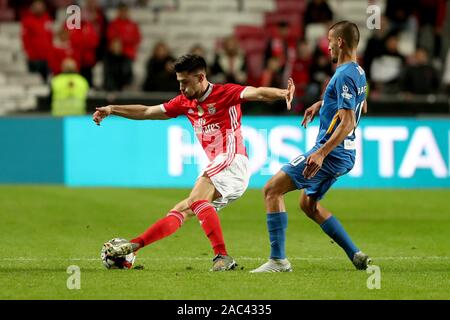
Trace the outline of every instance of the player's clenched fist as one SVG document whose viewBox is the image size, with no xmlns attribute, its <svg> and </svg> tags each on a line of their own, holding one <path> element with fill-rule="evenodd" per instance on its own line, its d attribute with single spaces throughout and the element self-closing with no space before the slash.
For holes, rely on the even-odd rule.
<svg viewBox="0 0 450 320">
<path fill-rule="evenodd" d="M 93 115 L 93 121 L 99 126 L 101 121 L 112 113 L 111 106 L 106 106 L 104 107 L 97 107 L 96 110 Z"/>
</svg>

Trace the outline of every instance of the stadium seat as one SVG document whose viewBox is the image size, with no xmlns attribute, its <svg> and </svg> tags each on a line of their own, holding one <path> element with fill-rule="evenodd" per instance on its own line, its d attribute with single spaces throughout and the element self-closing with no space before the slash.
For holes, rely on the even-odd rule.
<svg viewBox="0 0 450 320">
<path fill-rule="evenodd" d="M 13 59 L 13 52 L 8 50 L 1 50 L 0 53 L 0 66 L 3 65 L 12 63 Z"/>
<path fill-rule="evenodd" d="M 170 29 L 166 28 L 163 26 L 159 24 L 143 24 L 141 25 L 140 26 L 140 31 L 142 35 L 143 39 L 142 40 L 144 41 L 149 38 L 156 39 L 162 39 L 169 36 Z"/>
<path fill-rule="evenodd" d="M 234 33 L 236 37 L 240 40 L 244 40 L 248 38 L 263 38 L 267 37 L 267 32 L 262 28 L 258 26 L 250 25 L 236 25 L 234 29 Z"/>
<path fill-rule="evenodd" d="M 188 13 L 191 12 L 208 12 L 213 11 L 211 3 L 211 1 L 197 0 L 183 0 L 185 1 L 180 1 L 179 8 L 180 11 Z"/>
<path fill-rule="evenodd" d="M 155 17 L 153 11 L 147 8 L 130 8 L 129 12 L 130 14 L 130 18 L 136 22 L 136 23 L 141 24 L 150 23 L 154 21 Z M 113 14 L 113 17 L 115 17 L 115 14 Z"/>
<path fill-rule="evenodd" d="M 15 22 L 4 22 L 0 24 L 0 34 L 5 35 L 10 38 L 20 38 L 21 34 L 21 27 L 19 23 Z"/>
<path fill-rule="evenodd" d="M 276 3 L 277 12 L 284 12 L 282 13 L 291 12 L 295 12 L 302 13 L 306 10 L 307 0 L 277 0 Z"/>
<path fill-rule="evenodd" d="M 24 96 L 26 91 L 25 90 L 24 86 L 20 85 L 16 85 L 6 84 L 7 85 L 0 86 L 0 101 L 2 101 L 6 98 L 18 98 Z"/>
<path fill-rule="evenodd" d="M 211 7 L 210 7 L 213 12 L 222 13 L 233 13 L 238 11 L 238 2 L 234 1 L 212 0 L 211 3 Z"/>
<path fill-rule="evenodd" d="M 242 41 L 239 41 L 240 45 L 244 51 L 248 54 L 253 53 L 259 53 L 264 52 L 265 49 L 267 44 L 267 38 L 265 37 L 263 38 L 248 38 Z"/>
<path fill-rule="evenodd" d="M 15 101 L 11 100 L 3 100 L 1 104 L 0 105 L 0 115 L 5 115 L 11 112 L 13 112 L 17 109 L 17 105 Z"/>
<path fill-rule="evenodd" d="M 323 23 L 311 23 L 306 26 L 305 33 L 305 39 L 313 46 L 315 46 L 317 42 L 320 38 L 325 37 L 327 34 L 327 25 Z"/>
<path fill-rule="evenodd" d="M 265 25 L 276 25 L 280 22 L 287 22 L 291 25 L 296 25 L 300 24 L 303 20 L 300 13 L 296 12 L 267 12 L 264 17 L 265 21 Z"/>
<path fill-rule="evenodd" d="M 23 74 L 13 74 L 9 76 L 8 77 L 8 83 L 10 84 L 26 86 L 31 86 L 42 85 L 43 81 L 42 77 L 38 74 L 34 73 L 25 73 Z"/>
<path fill-rule="evenodd" d="M 16 104 L 15 108 L 20 111 L 27 111 L 32 110 L 36 107 L 37 103 L 37 98 L 35 95 L 31 95 L 29 94 L 16 100 Z"/>
<path fill-rule="evenodd" d="M 2 73 L 0 73 L 0 85 L 2 85 L 6 84 L 7 80 L 6 75 Z"/>
<path fill-rule="evenodd" d="M 244 0 L 243 5 L 244 11 L 251 12 L 258 12 L 260 13 L 275 10 L 276 6 L 276 4 L 274 0 Z"/>
<path fill-rule="evenodd" d="M 42 84 L 44 85 L 35 85 L 28 87 L 27 92 L 29 94 L 35 96 L 48 96 L 50 93 L 50 88 L 48 85 Z"/>
</svg>

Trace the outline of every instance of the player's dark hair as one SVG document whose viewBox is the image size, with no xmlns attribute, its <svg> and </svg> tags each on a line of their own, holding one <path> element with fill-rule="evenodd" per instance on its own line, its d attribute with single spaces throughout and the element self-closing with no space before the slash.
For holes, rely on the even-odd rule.
<svg viewBox="0 0 450 320">
<path fill-rule="evenodd" d="M 183 72 L 194 73 L 192 72 L 205 71 L 205 73 L 207 69 L 207 65 L 206 62 L 204 58 L 198 55 L 194 54 L 187 54 L 178 58 L 175 62 L 174 66 L 175 72 L 179 73 Z"/>
<path fill-rule="evenodd" d="M 337 37 L 341 37 L 347 45 L 348 47 L 352 49 L 356 48 L 359 42 L 360 37 L 360 33 L 358 28 L 356 24 L 348 21 L 340 21 L 331 26 L 329 30 L 334 30 L 336 38 Z"/>
</svg>

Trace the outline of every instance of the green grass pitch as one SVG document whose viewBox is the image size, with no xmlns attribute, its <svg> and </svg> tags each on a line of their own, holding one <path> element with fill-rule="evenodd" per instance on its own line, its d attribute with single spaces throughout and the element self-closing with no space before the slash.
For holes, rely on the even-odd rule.
<svg viewBox="0 0 450 320">
<path fill-rule="evenodd" d="M 70 188 L 57 186 L 13 186 L 5 185 L 0 187 L 0 289 L 0 299 L 251 299 L 450 299 L 450 190 L 331 190 L 322 203 L 339 218 L 357 245 L 371 256 L 381 272 L 381 288 L 369 290 L 367 286 L 368 273 L 354 269 L 342 250 L 327 237 L 316 224 L 298 211 L 298 193 L 291 193 L 286 198 L 289 215 L 289 224 L 287 234 L 287 253 L 295 270 L 291 273 L 275 274 L 250 274 L 248 271 L 266 261 L 269 251 L 261 190 L 248 190 L 244 196 L 220 213 L 225 238 L 229 252 L 239 263 L 239 270 L 219 273 L 209 272 L 212 255 L 209 244 L 197 221 L 191 219 L 175 234 L 140 251 L 136 263 L 144 266 L 144 270 L 107 270 L 102 266 L 99 256 L 102 243 L 114 237 L 130 238 L 139 234 L 168 211 L 177 202 L 188 195 L 189 190 L 155 189 Z M 80 267 L 81 290 L 68 290 L 66 283 L 69 275 L 66 270 L 72 264 Z"/>
</svg>

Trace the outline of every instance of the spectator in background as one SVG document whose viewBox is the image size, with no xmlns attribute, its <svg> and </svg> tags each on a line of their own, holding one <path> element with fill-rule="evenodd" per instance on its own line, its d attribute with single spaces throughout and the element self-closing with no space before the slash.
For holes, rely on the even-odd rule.
<svg viewBox="0 0 450 320">
<path fill-rule="evenodd" d="M 50 53 L 52 49 L 52 39 L 53 41 L 52 25 L 53 21 L 47 13 L 45 3 L 40 0 L 35 0 L 31 5 L 29 10 L 23 14 L 22 21 L 22 37 L 23 47 L 27 57 L 28 71 L 39 73 L 46 82 L 49 70 L 48 62 Z"/>
<path fill-rule="evenodd" d="M 122 79 L 115 80 L 119 86 L 112 90 L 122 90 L 125 85 L 131 84 L 133 79 L 132 64 L 136 56 L 139 44 L 141 40 L 141 36 L 138 25 L 130 19 L 128 7 L 124 4 L 120 4 L 118 7 L 118 13 L 116 18 L 108 25 L 107 34 L 109 54 L 109 63 L 113 60 L 121 65 L 112 66 L 108 66 L 118 72 L 117 76 L 121 77 Z"/>
<path fill-rule="evenodd" d="M 382 16 L 380 20 L 380 28 L 374 29 L 371 36 L 368 40 L 364 53 L 363 57 L 364 69 L 366 73 L 366 77 L 369 82 L 371 79 L 371 66 L 374 59 L 377 58 L 383 54 L 385 45 L 385 39 L 390 29 L 389 21 L 386 16 Z"/>
<path fill-rule="evenodd" d="M 91 87 L 92 85 L 92 70 L 97 62 L 97 56 L 96 51 L 100 41 L 100 36 L 97 32 L 93 23 L 89 20 L 91 16 L 82 11 L 81 18 L 81 29 L 73 29 L 69 30 L 70 38 L 73 48 L 81 54 L 80 63 L 80 73 L 88 82 Z"/>
<path fill-rule="evenodd" d="M 122 42 L 118 39 L 114 39 L 109 45 L 108 50 L 104 58 L 104 78 L 103 83 L 105 91 L 120 91 L 132 82 L 132 66 L 130 60 L 124 55 L 122 46 Z"/>
<path fill-rule="evenodd" d="M 310 69 L 310 82 L 309 91 L 311 95 L 317 99 L 320 98 L 321 95 L 333 73 L 333 68 L 328 54 L 318 47 L 316 47 L 313 53 L 312 62 Z"/>
<path fill-rule="evenodd" d="M 398 88 L 401 73 L 406 59 L 398 52 L 398 36 L 396 32 L 391 32 L 386 38 L 384 48 L 381 55 L 373 60 L 371 67 L 371 71 L 372 81 L 371 92 L 392 93 L 398 91 L 399 87 Z"/>
<path fill-rule="evenodd" d="M 298 42 L 297 46 L 296 57 L 293 64 L 292 69 L 292 77 L 296 90 L 295 96 L 302 97 L 306 93 L 310 80 L 310 70 L 312 63 L 312 55 L 311 50 L 307 41 L 303 39 Z"/>
<path fill-rule="evenodd" d="M 35 0 L 9 0 L 8 3 L 8 7 L 13 9 L 15 12 L 16 20 L 20 20 L 24 15 L 28 13 L 30 7 Z M 55 1 L 47 0 L 43 0 L 41 1 L 45 3 L 46 11 L 52 20 L 54 20 L 57 8 L 54 3 Z"/>
<path fill-rule="evenodd" d="M 429 94 L 436 93 L 439 88 L 439 77 L 437 72 L 430 63 L 427 51 L 423 48 L 417 48 L 417 49 L 411 62 L 405 69 L 402 75 L 401 82 L 401 88 L 403 92 L 414 94 Z"/>
<path fill-rule="evenodd" d="M 450 94 L 450 48 L 447 53 L 447 55 L 445 65 L 444 72 L 442 80 L 444 88 L 444 91 L 449 94 Z"/>
<path fill-rule="evenodd" d="M 206 60 L 207 59 L 206 55 L 206 51 L 204 47 L 199 43 L 196 43 L 190 48 L 189 53 L 192 54 L 198 55 L 202 57 Z"/>
<path fill-rule="evenodd" d="M 77 69 L 81 68 L 80 67 L 81 55 L 79 51 L 74 49 L 70 40 L 69 31 L 63 25 L 57 33 L 55 38 L 53 42 L 53 48 L 50 55 L 49 63 L 52 75 L 56 75 L 62 72 L 62 62 L 67 58 L 73 58 L 77 65 Z"/>
<path fill-rule="evenodd" d="M 273 57 L 277 57 L 282 69 L 284 69 L 286 63 L 288 58 L 288 53 L 290 45 L 289 40 L 289 26 L 288 22 L 284 21 L 280 21 L 277 26 L 276 32 L 272 35 L 268 42 L 265 52 L 264 62 L 265 68 L 268 64 L 269 59 Z"/>
<path fill-rule="evenodd" d="M 98 0 L 86 0 L 85 4 L 82 10 L 84 14 L 88 16 L 88 20 L 93 24 L 95 30 L 99 36 L 99 43 L 96 50 L 96 60 L 99 61 L 103 60 L 104 55 L 106 51 L 107 46 L 107 42 L 106 33 L 108 22 L 106 16 L 103 11 L 102 7 L 99 5 Z"/>
<path fill-rule="evenodd" d="M 270 87 L 274 86 L 281 87 L 284 82 L 283 80 L 284 72 L 283 67 L 281 64 L 280 58 L 276 56 L 272 56 L 274 57 L 269 58 L 267 65 L 263 71 L 261 76 L 260 85 L 262 87 Z M 268 103 L 272 106 L 264 111 L 266 112 L 281 113 L 285 112 L 286 106 L 285 102 L 281 100 L 273 101 Z"/>
<path fill-rule="evenodd" d="M 387 0 L 385 12 L 385 16 L 389 19 L 391 29 L 388 31 L 396 32 L 400 32 L 408 28 L 409 20 L 413 13 L 417 0 Z"/>
<path fill-rule="evenodd" d="M 441 39 L 446 12 L 446 0 L 416 0 L 417 2 L 416 12 L 418 27 L 417 40 L 418 46 L 426 48 L 432 57 L 439 57 L 441 52 Z"/>
<path fill-rule="evenodd" d="M 216 54 L 211 70 L 212 80 L 219 83 L 230 83 L 245 84 L 247 80 L 246 67 L 246 59 L 244 54 L 240 48 L 237 39 L 233 36 L 227 36 L 224 40 L 222 49 Z"/>
<path fill-rule="evenodd" d="M 77 73 L 77 66 L 75 60 L 66 57 L 62 63 L 62 73 L 52 78 L 51 83 L 51 96 L 52 94 L 51 103 L 52 115 L 56 116 L 79 115 L 83 115 L 86 111 L 86 101 L 89 88 L 88 83 L 84 77 Z"/>
<path fill-rule="evenodd" d="M 160 91 L 179 92 L 179 86 L 174 69 L 174 64 L 175 58 L 170 54 L 170 50 L 165 42 L 161 41 L 154 45 L 152 56 L 148 60 L 146 68 L 147 76 L 143 86 L 143 91 Z"/>
<path fill-rule="evenodd" d="M 306 30 L 306 26 L 310 23 L 327 23 L 333 20 L 333 13 L 328 4 L 326 0 L 311 0 L 308 4 L 305 11 L 304 18 L 304 25 Z"/>
<path fill-rule="evenodd" d="M 280 58 L 274 56 L 270 58 L 265 69 L 263 71 L 261 77 L 260 86 L 265 87 L 273 87 L 271 86 L 279 87 L 283 82 L 283 70 L 281 64 Z"/>
</svg>

